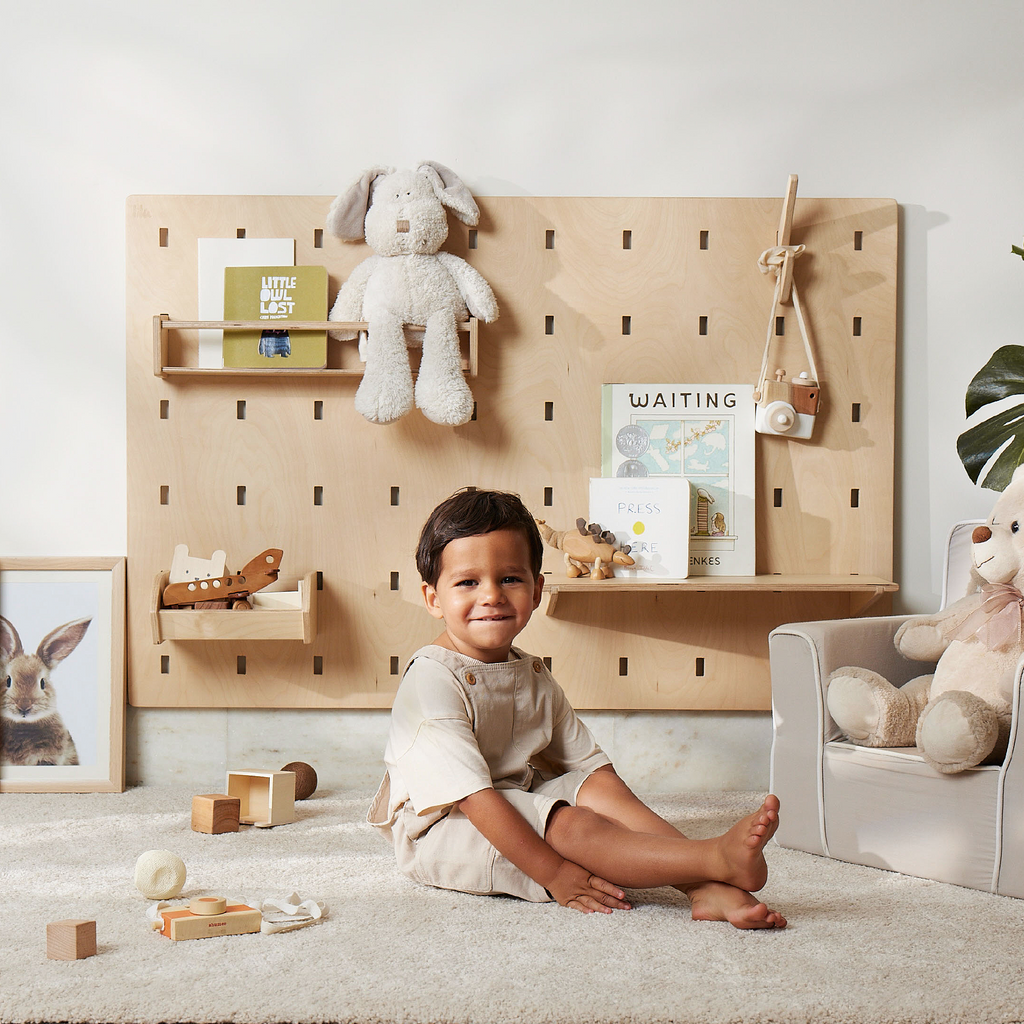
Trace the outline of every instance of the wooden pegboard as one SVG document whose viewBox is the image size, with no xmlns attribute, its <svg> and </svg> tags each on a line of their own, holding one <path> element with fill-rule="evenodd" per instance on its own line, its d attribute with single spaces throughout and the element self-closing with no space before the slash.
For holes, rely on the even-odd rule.
<svg viewBox="0 0 1024 1024">
<path fill-rule="evenodd" d="M 420 525 L 435 503 L 465 484 L 516 490 L 536 514 L 561 529 L 587 514 L 589 476 L 600 475 L 600 384 L 612 381 L 756 382 L 773 284 L 757 270 L 757 256 L 775 242 L 782 199 L 590 198 L 478 198 L 482 217 L 474 234 L 454 220 L 446 248 L 471 262 L 493 286 L 502 312 L 497 323 L 480 326 L 476 421 L 455 429 L 434 425 L 416 411 L 389 427 L 371 425 L 352 409 L 357 377 L 155 375 L 152 317 L 196 320 L 197 237 L 295 237 L 297 263 L 327 266 L 331 296 L 368 250 L 321 232 L 332 197 L 139 197 L 128 200 L 128 274 L 129 698 L 134 706 L 389 707 L 407 657 L 437 632 L 422 608 L 413 552 Z M 548 659 L 578 708 L 768 709 L 767 632 L 782 621 L 849 615 L 865 603 L 841 582 L 892 578 L 897 205 L 889 199 L 797 199 L 792 241 L 808 246 L 795 268 L 823 383 L 823 408 L 811 443 L 757 436 L 757 572 L 755 588 L 639 592 L 563 591 L 553 615 L 536 614 L 520 642 Z M 226 548 L 233 569 L 267 546 L 284 548 L 283 578 L 318 578 L 315 640 L 168 640 L 155 645 L 151 613 L 154 580 L 181 541 L 196 555 Z M 178 365 L 195 365 L 195 332 L 180 331 L 166 338 L 168 360 Z M 803 363 L 797 331 L 782 336 L 776 363 Z M 827 580 L 825 589 L 795 589 L 793 573 Z M 558 551 L 545 561 L 551 583 L 565 578 Z M 338 365 L 353 366 L 353 351 L 331 355 Z"/>
</svg>

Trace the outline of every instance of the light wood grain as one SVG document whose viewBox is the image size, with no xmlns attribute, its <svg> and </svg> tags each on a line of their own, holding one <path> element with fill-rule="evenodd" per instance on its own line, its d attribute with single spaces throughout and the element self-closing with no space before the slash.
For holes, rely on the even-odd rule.
<svg viewBox="0 0 1024 1024">
<path fill-rule="evenodd" d="M 196 370 L 195 331 L 154 329 L 154 316 L 195 323 L 198 236 L 296 237 L 296 263 L 326 265 L 331 298 L 368 249 L 323 235 L 323 248 L 313 246 L 332 197 L 133 197 L 128 204 L 129 699 L 139 706 L 389 707 L 408 655 L 437 634 L 422 606 L 412 552 L 423 520 L 437 502 L 465 484 L 516 490 L 535 514 L 561 530 L 588 514 L 589 477 L 600 475 L 600 384 L 615 381 L 756 382 L 774 282 L 757 270 L 757 258 L 777 237 L 782 199 L 481 197 L 476 249 L 468 249 L 468 230 L 454 222 L 445 248 L 466 259 L 491 283 L 501 311 L 496 323 L 479 326 L 475 421 L 455 429 L 433 425 L 416 410 L 388 428 L 369 424 L 352 409 L 360 369 L 352 342 L 329 357 L 337 372 L 227 375 Z M 559 680 L 579 708 L 769 708 L 767 632 L 781 622 L 888 610 L 888 591 L 845 586 L 854 573 L 887 583 L 892 579 L 897 210 L 893 200 L 800 198 L 794 202 L 791 241 L 808 247 L 793 269 L 812 332 L 822 387 L 821 409 L 812 442 L 757 435 L 757 574 L 837 578 L 838 590 L 710 584 L 708 593 L 558 592 L 556 614 L 534 616 L 521 645 L 552 660 Z M 183 541 L 200 558 L 224 547 L 232 571 L 265 546 L 283 547 L 285 573 L 323 572 L 311 642 L 244 637 L 153 643 L 151 584 Z M 802 369 L 803 347 L 794 323 L 772 349 L 790 374 Z M 545 553 L 549 584 L 564 579 L 564 566 L 554 550 Z M 705 676 L 693 674 L 702 656 Z"/>
</svg>

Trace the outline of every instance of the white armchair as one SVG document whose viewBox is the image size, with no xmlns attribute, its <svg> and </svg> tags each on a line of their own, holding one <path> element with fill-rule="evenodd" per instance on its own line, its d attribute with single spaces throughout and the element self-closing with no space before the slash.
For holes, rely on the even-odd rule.
<svg viewBox="0 0 1024 1024">
<path fill-rule="evenodd" d="M 893 637 L 908 615 L 786 624 L 772 631 L 769 638 L 774 730 L 771 760 L 771 786 L 782 802 L 781 823 L 775 837 L 780 846 L 1024 899 L 1024 737 L 1018 753 L 1023 663 L 1018 667 L 1013 703 L 1013 723 L 1003 764 L 977 767 L 955 775 L 943 775 L 928 766 L 914 748 L 868 748 L 846 741 L 827 712 L 824 692 L 832 670 L 852 663 L 876 670 L 898 686 L 928 670 L 922 663 L 907 661 L 894 648 Z M 969 583 L 971 533 L 977 521 L 959 523 L 951 531 L 947 545 L 942 606 L 966 594 Z"/>
</svg>

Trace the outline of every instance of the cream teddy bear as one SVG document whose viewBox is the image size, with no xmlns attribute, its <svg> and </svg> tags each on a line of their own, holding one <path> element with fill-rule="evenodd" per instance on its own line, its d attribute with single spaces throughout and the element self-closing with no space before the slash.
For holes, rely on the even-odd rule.
<svg viewBox="0 0 1024 1024">
<path fill-rule="evenodd" d="M 940 772 L 955 773 L 1004 756 L 1011 723 L 1013 689 L 1024 648 L 1024 467 L 1020 467 L 997 501 L 986 525 L 976 527 L 972 536 L 973 576 L 977 589 L 937 613 L 909 618 L 893 637 L 897 650 L 908 659 L 937 662 L 934 673 L 919 676 L 897 689 L 875 671 L 857 667 L 838 668 L 829 676 L 827 707 L 838 727 L 854 742 L 877 747 L 917 745 L 925 761 Z"/>
<path fill-rule="evenodd" d="M 365 239 L 375 254 L 358 264 L 341 288 L 328 318 L 333 321 L 367 322 L 368 328 L 359 348 L 367 367 L 355 398 L 356 409 L 372 423 L 390 423 L 409 412 L 414 402 L 432 422 L 451 425 L 465 424 L 473 416 L 473 396 L 462 374 L 457 324 L 472 316 L 489 323 L 499 315 L 496 301 L 490 286 L 476 270 L 454 254 L 438 251 L 448 235 L 447 207 L 465 224 L 476 225 L 480 212 L 470 192 L 454 172 L 437 163 L 423 162 L 413 172 L 373 167 L 332 203 L 326 222 L 327 229 L 347 242 Z M 422 357 L 414 392 L 407 347 L 419 342 L 406 336 L 406 325 L 424 326 Z M 332 330 L 332 337 L 350 341 L 359 331 Z"/>
</svg>

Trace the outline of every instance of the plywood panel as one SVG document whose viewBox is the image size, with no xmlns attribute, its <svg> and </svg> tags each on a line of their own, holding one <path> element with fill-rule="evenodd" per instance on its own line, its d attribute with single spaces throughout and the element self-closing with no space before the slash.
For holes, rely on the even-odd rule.
<svg viewBox="0 0 1024 1024">
<path fill-rule="evenodd" d="M 197 237 L 294 236 L 298 262 L 326 265 L 332 294 L 369 250 L 327 236 L 315 245 L 332 197 L 144 197 L 128 202 L 129 693 L 138 706 L 388 707 L 399 680 L 395 670 L 436 628 L 421 606 L 412 550 L 423 519 L 436 502 L 465 484 L 516 489 L 536 514 L 561 529 L 587 513 L 588 478 L 600 472 L 600 384 L 616 380 L 756 381 L 771 302 L 772 282 L 757 269 L 758 254 L 774 242 L 782 199 L 483 197 L 475 248 L 469 249 L 467 229 L 454 222 L 446 248 L 470 261 L 492 284 L 502 311 L 496 324 L 481 325 L 476 420 L 455 430 L 430 423 L 417 411 L 387 428 L 369 424 L 353 411 L 356 378 L 155 376 L 151 318 L 196 319 Z M 795 274 L 814 335 L 824 400 L 813 442 L 757 437 L 758 573 L 892 576 L 892 540 L 897 222 L 895 202 L 870 199 L 797 199 L 792 241 L 808 246 Z M 548 658 L 576 706 L 594 708 L 768 708 L 767 631 L 783 621 L 849 613 L 848 595 L 757 592 L 601 595 L 561 595 L 554 616 L 535 615 L 522 643 Z M 284 548 L 283 575 L 321 572 L 316 637 L 310 645 L 297 641 L 168 641 L 154 645 L 149 614 L 153 582 L 180 541 L 201 556 L 223 546 L 233 570 L 267 546 Z M 196 342 L 190 332 L 170 332 L 168 360 L 194 366 Z M 792 373 L 804 367 L 794 324 L 774 359 Z M 559 554 L 551 550 L 544 565 L 552 580 L 564 577 Z"/>
</svg>

